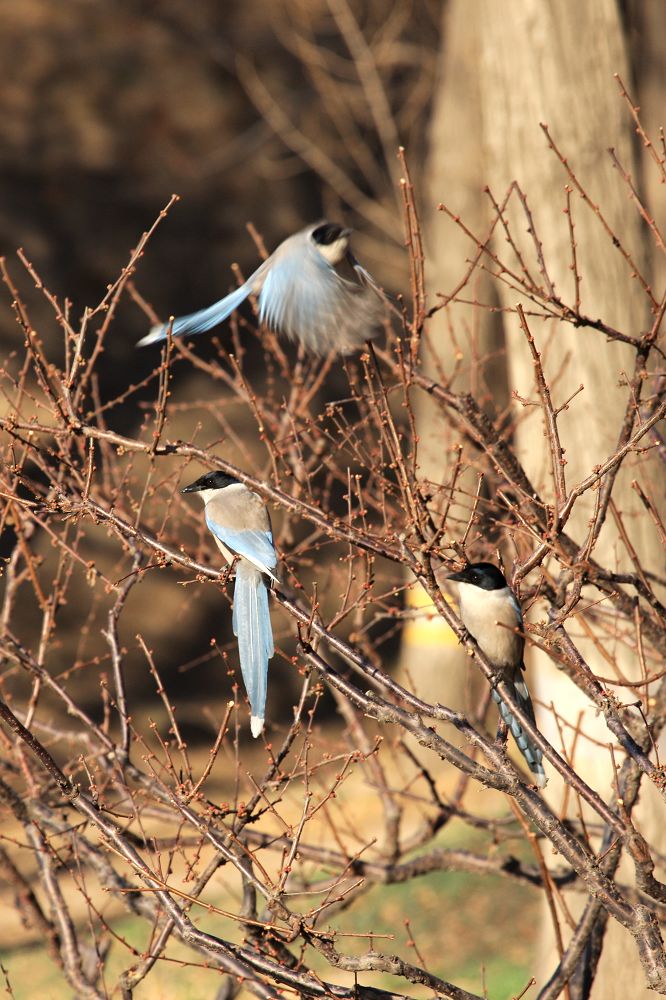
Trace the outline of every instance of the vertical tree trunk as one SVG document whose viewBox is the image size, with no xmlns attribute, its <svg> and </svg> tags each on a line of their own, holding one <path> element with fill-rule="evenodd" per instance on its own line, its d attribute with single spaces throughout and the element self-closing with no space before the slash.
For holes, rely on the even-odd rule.
<svg viewBox="0 0 666 1000">
<path fill-rule="evenodd" d="M 626 40 L 618 6 L 613 0 L 578 5 L 564 0 L 451 1 L 446 20 L 447 64 L 433 130 L 431 188 L 478 233 L 483 233 L 482 183 L 486 181 L 499 199 L 514 179 L 526 194 L 552 282 L 565 300 L 573 299 L 569 230 L 564 213 L 566 172 L 549 147 L 538 123 L 545 122 L 584 186 L 642 270 L 646 267 L 646 236 L 639 216 L 606 150 L 610 145 L 634 179 L 638 173 L 632 141 L 632 123 L 618 94 L 613 73 L 630 80 Z M 555 321 L 529 320 L 558 406 L 585 385 L 560 422 L 569 488 L 615 451 L 628 397 L 624 374 L 633 371 L 635 352 L 628 345 L 607 342 L 598 332 Z M 582 311 L 636 337 L 651 323 L 647 297 L 592 212 L 576 196 L 573 207 L 581 280 Z M 648 997 L 632 939 L 611 920 L 592 994 L 585 988 L 576 994 L 603 1000 Z M 547 705 L 554 703 L 573 728 L 565 731 L 568 744 L 580 718 L 584 732 L 607 743 L 609 734 L 595 712 L 544 655 L 531 656 L 536 695 Z M 616 488 L 630 538 L 644 566 L 664 574 L 664 557 L 656 545 L 653 527 L 639 508 L 629 464 Z M 541 410 L 534 406 L 521 416 L 515 444 L 520 458 L 537 487 L 549 492 L 549 458 L 544 445 Z M 516 316 L 509 316 L 505 325 L 509 385 L 523 397 L 536 398 L 533 363 Z M 429 287 L 447 292 L 460 276 L 469 247 L 435 238 L 442 226 L 436 219 L 429 228 L 434 263 Z M 612 792 L 608 752 L 587 739 L 577 740 L 575 767 L 606 797 Z M 595 551 L 596 557 L 615 570 L 631 568 L 630 558 L 611 521 L 606 523 Z M 549 917 L 544 914 L 543 949 L 533 971 L 542 986 L 556 959 Z M 514 236 L 529 260 L 535 258 L 525 220 L 516 210 L 510 214 Z M 638 823 L 646 829 L 659 821 L 650 789 L 645 788 Z M 593 496 L 568 525 L 574 539 L 584 538 Z M 613 652 L 627 676 L 639 676 L 635 652 L 619 648 Z M 516 291 L 499 282 L 496 291 L 502 305 L 511 309 L 519 300 Z M 440 325 L 438 333 L 447 372 L 452 369 L 451 351 Z M 542 728 L 555 747 L 560 745 L 558 729 L 546 721 Z M 474 328 L 474 319 L 457 316 L 455 329 Z M 585 649 L 593 668 L 599 666 L 599 655 L 591 645 Z M 554 803 L 560 794 L 556 780 L 547 791 Z M 662 495 L 658 483 L 663 470 L 654 470 L 655 495 Z M 488 329 L 480 335 L 490 344 Z"/>
<path fill-rule="evenodd" d="M 480 195 L 484 181 L 484 167 L 479 144 L 481 125 L 477 25 L 466 4 L 450 3 L 445 11 L 441 76 L 430 133 L 431 154 L 428 172 L 424 226 L 428 288 L 446 292 L 459 280 L 472 244 L 450 220 L 432 209 L 440 202 L 447 202 L 477 231 L 483 232 L 489 221 L 487 205 Z M 478 392 L 488 374 L 488 365 L 474 363 L 502 346 L 501 324 L 490 313 L 462 305 L 452 305 L 432 318 L 422 356 L 424 371 L 435 379 L 456 372 L 453 385 L 458 389 Z M 410 673 L 409 681 L 433 698 L 458 709 L 469 708 L 480 687 L 477 675 L 469 669 L 469 661 L 452 632 L 439 617 L 425 614 L 409 623 L 404 631 L 401 654 L 401 670 Z M 419 428 L 419 473 L 435 484 L 442 483 L 455 459 L 456 436 L 430 398 L 421 392 L 413 399 Z M 475 286 L 480 298 L 493 297 L 492 282 L 485 274 Z M 492 372 L 496 397 L 507 393 L 504 372 Z M 474 494 L 477 478 L 472 470 L 465 472 L 460 487 Z M 468 510 L 455 502 L 451 516 L 465 518 Z M 420 606 L 422 591 L 412 590 L 409 597 L 416 609 Z M 462 342 L 452 336 L 452 328 L 465 332 Z M 447 455 L 447 465 L 442 467 L 442 456 Z"/>
</svg>

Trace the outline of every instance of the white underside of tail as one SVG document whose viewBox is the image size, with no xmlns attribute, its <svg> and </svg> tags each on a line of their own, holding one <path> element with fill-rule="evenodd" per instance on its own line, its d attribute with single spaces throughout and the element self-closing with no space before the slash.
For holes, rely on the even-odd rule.
<svg viewBox="0 0 666 1000">
<path fill-rule="evenodd" d="M 253 715 L 251 717 L 251 732 L 253 737 L 255 738 L 259 737 L 262 733 L 264 728 L 264 718 Z"/>
</svg>

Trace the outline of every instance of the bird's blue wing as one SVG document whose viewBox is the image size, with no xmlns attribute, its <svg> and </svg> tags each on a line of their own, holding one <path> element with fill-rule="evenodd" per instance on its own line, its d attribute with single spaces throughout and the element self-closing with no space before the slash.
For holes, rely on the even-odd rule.
<svg viewBox="0 0 666 1000">
<path fill-rule="evenodd" d="M 174 320 L 172 327 L 172 337 L 189 336 L 194 336 L 210 329 L 217 325 L 227 318 L 234 310 L 238 308 L 252 291 L 251 280 L 211 306 Z M 141 347 L 166 340 L 169 324 L 157 324 L 151 328 L 150 332 L 139 341 L 136 346 Z"/>
<path fill-rule="evenodd" d="M 273 543 L 271 530 L 264 531 L 248 529 L 244 530 L 234 530 L 222 525 L 206 512 L 206 523 L 213 534 L 233 553 L 245 558 L 263 572 L 276 579 L 274 572 L 277 562 L 277 555 Z"/>
<path fill-rule="evenodd" d="M 340 309 L 340 300 L 348 286 L 356 292 L 355 286 L 341 278 L 333 267 L 309 244 L 305 243 L 276 257 L 272 267 L 267 272 L 259 297 L 260 319 L 274 329 L 281 330 L 295 339 L 299 339 L 303 331 L 318 327 L 324 317 L 330 321 Z"/>
<path fill-rule="evenodd" d="M 309 242 L 301 240 L 275 253 L 266 272 L 258 298 L 260 319 L 270 327 L 301 343 L 315 354 L 325 354 L 332 350 L 346 354 L 358 349 L 375 334 L 384 312 L 384 304 L 371 288 L 343 278 Z"/>
<path fill-rule="evenodd" d="M 308 285 L 304 284 L 305 296 L 301 291 L 300 286 L 303 276 L 303 259 L 306 259 L 304 250 L 303 258 L 299 259 L 292 253 L 275 262 L 267 272 L 259 296 L 259 319 L 275 330 L 283 330 L 291 309 L 290 300 L 294 294 L 294 289 L 298 286 L 300 306 L 305 316 L 305 322 L 309 321 L 310 315 L 316 307 L 315 294 L 316 284 L 308 297 L 307 291 Z"/>
</svg>

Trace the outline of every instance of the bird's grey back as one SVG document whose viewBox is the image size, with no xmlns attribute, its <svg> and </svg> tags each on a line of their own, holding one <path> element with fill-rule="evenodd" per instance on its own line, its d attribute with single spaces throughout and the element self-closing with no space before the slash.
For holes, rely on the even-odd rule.
<svg viewBox="0 0 666 1000">
<path fill-rule="evenodd" d="M 207 515 L 220 524 L 231 531 L 255 530 L 265 532 L 271 530 L 270 517 L 262 499 L 243 484 L 239 483 L 215 492 L 206 505 Z"/>
</svg>

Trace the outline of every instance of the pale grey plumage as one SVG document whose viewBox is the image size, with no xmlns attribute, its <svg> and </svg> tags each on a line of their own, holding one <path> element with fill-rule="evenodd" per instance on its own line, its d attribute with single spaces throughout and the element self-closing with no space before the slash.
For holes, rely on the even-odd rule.
<svg viewBox="0 0 666 1000">
<path fill-rule="evenodd" d="M 319 223 L 309 226 L 283 241 L 242 286 L 208 308 L 173 321 L 172 336 L 195 335 L 211 328 L 223 321 L 250 295 L 257 295 L 260 319 L 273 329 L 302 344 L 313 354 L 325 355 L 332 351 L 344 355 L 357 351 L 376 334 L 385 312 L 385 300 L 380 290 L 368 273 L 358 262 L 349 249 L 349 230 L 333 223 Z M 143 346 L 163 340 L 167 337 L 168 324 L 157 324 L 136 346 Z M 355 279 L 344 278 L 335 268 L 344 261 Z"/>
<path fill-rule="evenodd" d="M 448 577 L 458 583 L 460 603 L 460 617 L 463 623 L 491 664 L 501 672 L 503 680 L 511 687 L 515 699 L 522 711 L 536 727 L 535 714 L 527 686 L 523 678 L 523 661 L 524 639 L 522 634 L 523 622 L 520 606 L 500 571 L 493 564 L 480 563 L 470 565 L 460 572 Z M 542 752 L 531 740 L 497 691 L 493 689 L 492 694 L 502 718 L 511 731 L 538 785 L 544 787 L 547 780 L 542 762 Z"/>
<path fill-rule="evenodd" d="M 267 685 L 268 663 L 275 652 L 269 611 L 267 577 L 276 582 L 277 555 L 274 549 L 269 514 L 262 499 L 235 478 L 219 471 L 202 476 L 182 492 L 198 492 L 204 503 L 206 521 L 224 558 L 230 563 L 237 559 L 232 626 L 238 641 L 240 665 L 251 708 L 251 732 L 256 737 L 263 731 Z"/>
</svg>

